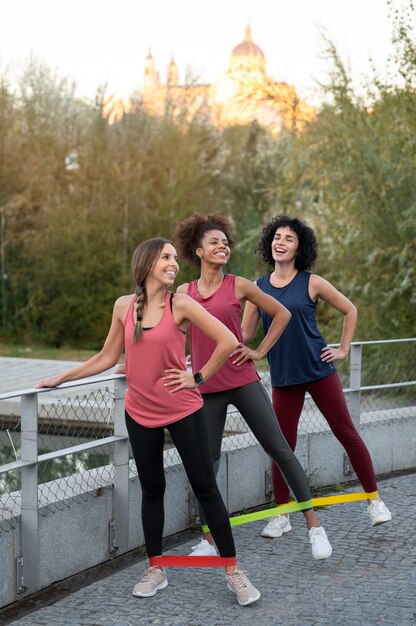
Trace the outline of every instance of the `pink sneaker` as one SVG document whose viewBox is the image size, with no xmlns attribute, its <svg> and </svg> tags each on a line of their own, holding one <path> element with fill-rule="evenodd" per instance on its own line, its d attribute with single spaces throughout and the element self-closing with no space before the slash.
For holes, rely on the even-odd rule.
<svg viewBox="0 0 416 626">
<path fill-rule="evenodd" d="M 238 603 L 242 606 L 248 605 L 258 600 L 261 594 L 251 583 L 243 571 L 236 569 L 235 571 L 226 575 L 228 589 L 232 592 L 236 594 Z"/>
<path fill-rule="evenodd" d="M 157 567 L 149 567 L 145 572 L 140 582 L 135 585 L 132 591 L 132 594 L 137 597 L 150 597 L 155 595 L 157 591 L 166 588 L 168 584 L 168 581 L 164 569 Z"/>
</svg>

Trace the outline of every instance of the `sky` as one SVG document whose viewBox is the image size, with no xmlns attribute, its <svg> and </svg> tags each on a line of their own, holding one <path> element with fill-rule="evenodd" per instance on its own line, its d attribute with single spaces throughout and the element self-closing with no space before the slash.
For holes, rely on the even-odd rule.
<svg viewBox="0 0 416 626">
<path fill-rule="evenodd" d="M 150 49 L 162 79 L 166 77 L 166 67 L 172 56 L 178 65 L 180 81 L 184 79 L 187 68 L 203 82 L 214 82 L 227 68 L 231 49 L 243 40 L 246 23 L 251 25 L 253 39 L 262 49 L 266 57 L 268 74 L 276 80 L 285 81 L 296 86 L 301 96 L 313 101 L 317 98 L 316 81 L 325 81 L 330 64 L 323 57 L 324 44 L 322 34 L 323 29 L 336 46 L 358 85 L 361 76 L 370 74 L 370 56 L 380 72 L 384 72 L 391 47 L 391 22 L 387 0 L 220 0 L 210 0 L 202 3 L 197 0 L 42 0 L 0 0 L 0 73 L 6 72 L 12 82 L 31 55 L 76 82 L 78 95 L 92 98 L 100 85 L 107 84 L 107 93 L 126 98 L 142 86 L 144 59 Z M 406 5 L 408 0 L 392 0 L 395 7 Z"/>
</svg>

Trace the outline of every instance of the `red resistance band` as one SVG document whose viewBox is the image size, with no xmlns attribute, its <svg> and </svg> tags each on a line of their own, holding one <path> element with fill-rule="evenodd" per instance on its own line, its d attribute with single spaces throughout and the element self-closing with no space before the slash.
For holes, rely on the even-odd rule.
<svg viewBox="0 0 416 626">
<path fill-rule="evenodd" d="M 156 557 L 150 557 L 149 562 L 151 567 L 161 567 L 165 566 L 178 567 L 217 567 L 236 566 L 236 557 L 204 556 L 158 556 Z"/>
</svg>

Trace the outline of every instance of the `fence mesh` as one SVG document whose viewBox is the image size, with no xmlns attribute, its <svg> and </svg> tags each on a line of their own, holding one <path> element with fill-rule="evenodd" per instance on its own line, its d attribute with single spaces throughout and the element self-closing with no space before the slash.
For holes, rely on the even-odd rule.
<svg viewBox="0 0 416 626">
<path fill-rule="evenodd" d="M 364 387 L 408 382 L 416 380 L 416 342 L 404 342 L 402 343 L 388 343 L 363 346 L 362 363 L 362 380 L 361 385 Z M 361 391 L 361 402 L 360 423 L 363 424 L 392 419 L 404 418 L 414 416 L 413 408 L 416 404 L 416 385 L 398 385 L 400 386 L 381 389 L 372 389 Z"/>
<path fill-rule="evenodd" d="M 21 475 L 20 470 L 15 470 L 0 474 L 0 529 L 7 532 L 15 527 L 17 523 L 17 517 L 20 513 L 21 503 L 20 488 L 21 490 Z M 7 415 L 0 415 L 0 466 L 11 463 L 21 458 L 20 451 L 21 446 L 20 429 L 20 416 L 11 412 Z"/>
<path fill-rule="evenodd" d="M 52 397 L 47 393 L 40 395 L 38 414 L 38 455 L 98 440 L 114 434 L 114 391 L 112 385 L 83 393 L 73 393 Z M 114 480 L 113 455 L 113 444 L 86 451 L 66 454 L 57 458 L 39 462 L 39 476 L 38 497 L 41 515 L 69 506 L 75 501 L 91 497 L 98 489 L 112 485 Z M 363 387 L 389 384 L 416 380 L 416 342 L 363 345 L 361 383 Z M 364 424 L 415 416 L 413 411 L 416 404 L 416 385 L 364 390 L 361 394 L 360 424 Z M 0 531 L 8 531 L 16 525 L 20 509 L 20 471 L 16 470 L 0 474 Z M 0 466 L 21 459 L 21 423 L 18 411 L 5 410 L 4 405 L 0 403 Z M 255 444 L 256 440 L 237 410 L 231 405 L 228 411 L 222 447 L 223 451 L 231 453 L 239 447 Z M 299 425 L 299 435 L 328 430 L 327 423 L 307 394 Z M 165 463 L 174 472 L 181 468 L 180 458 L 166 430 L 165 445 Z M 344 388 L 349 388 L 349 361 L 336 364 Z M 193 511 L 192 495 L 186 503 L 171 498 L 172 506 Z M 260 375 L 266 388 L 271 394 L 270 374 L 265 372 Z M 132 473 L 137 473 L 133 462 Z M 348 403 L 351 395 L 347 393 L 346 398 Z"/>
<path fill-rule="evenodd" d="M 39 408 L 39 454 L 68 448 L 112 436 L 114 432 L 113 416 L 114 406 L 114 392 L 108 387 L 81 394 L 77 394 L 48 402 L 48 398 L 41 397 L 43 401 Z M 109 444 L 95 449 L 73 453 L 39 463 L 39 503 L 44 513 L 70 505 L 71 499 L 86 499 L 96 489 L 112 484 L 113 480 L 112 458 L 113 446 Z"/>
</svg>

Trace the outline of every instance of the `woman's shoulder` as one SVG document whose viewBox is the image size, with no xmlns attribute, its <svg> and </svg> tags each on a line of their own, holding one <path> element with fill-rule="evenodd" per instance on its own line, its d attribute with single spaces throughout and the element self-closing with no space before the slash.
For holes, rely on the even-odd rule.
<svg viewBox="0 0 416 626">
<path fill-rule="evenodd" d="M 121 307 L 126 305 L 130 305 L 130 304 L 135 297 L 136 297 L 134 293 L 133 294 L 129 294 L 120 296 L 115 302 L 115 306 L 117 307 Z"/>
<path fill-rule="evenodd" d="M 240 276 L 235 276 L 235 284 L 236 294 L 237 292 L 243 297 L 247 295 L 247 294 L 251 294 L 257 285 L 257 281 L 255 279 L 254 281 L 244 277 Z"/>
<path fill-rule="evenodd" d="M 192 283 L 186 282 L 188 283 L 184 283 L 178 286 L 176 290 L 176 294 L 187 294 L 189 286 Z"/>
<path fill-rule="evenodd" d="M 303 272 L 308 275 L 307 276 L 309 281 L 309 284 L 314 287 L 318 287 L 321 285 L 326 284 L 330 284 L 328 281 L 321 276 L 320 275 L 308 272 Z"/>
<path fill-rule="evenodd" d="M 174 306 L 186 306 L 190 304 L 190 303 L 194 303 L 194 301 L 186 292 L 182 291 L 178 292 L 177 290 L 176 293 L 172 293 L 172 302 Z"/>
<path fill-rule="evenodd" d="M 123 322 L 130 306 L 135 299 L 135 294 L 124 295 L 119 297 L 115 302 L 114 307 L 114 312 Z"/>
</svg>

